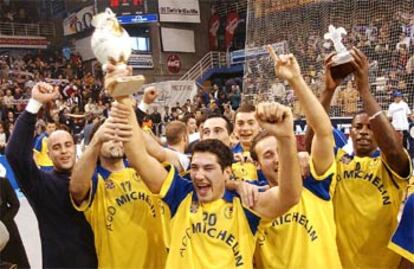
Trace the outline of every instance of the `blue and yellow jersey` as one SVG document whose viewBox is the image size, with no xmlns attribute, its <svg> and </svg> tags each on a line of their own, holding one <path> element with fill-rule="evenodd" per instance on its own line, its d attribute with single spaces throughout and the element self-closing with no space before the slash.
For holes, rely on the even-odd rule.
<svg viewBox="0 0 414 269">
<path fill-rule="evenodd" d="M 334 198 L 334 207 L 337 230 L 337 240 L 339 253 L 343 267 L 352 268 L 397 268 L 400 258 L 397 254 L 387 248 L 388 243 L 397 225 L 397 216 L 409 177 L 403 178 L 390 168 L 384 155 L 377 152 L 369 157 L 360 157 L 347 154 L 340 148 L 336 153 L 337 171 L 337 181 Z M 412 173 L 412 168 L 410 163 L 410 176 Z"/>
<path fill-rule="evenodd" d="M 163 228 L 161 214 L 165 212 L 161 199 L 154 197 L 133 169 L 128 168 L 115 172 L 111 172 L 99 166 L 92 180 L 92 187 L 88 200 L 78 207 L 74 204 L 75 208 L 84 212 L 86 219 L 90 224 L 94 233 L 99 268 L 164 268 L 166 259 L 167 251 L 163 237 L 166 232 Z"/>
<path fill-rule="evenodd" d="M 179 177 L 171 167 L 169 173 L 162 187 L 160 195 L 170 209 L 171 215 L 171 240 L 166 268 L 253 268 L 253 258 L 257 228 L 262 222 L 260 217 L 242 206 L 240 198 L 231 192 L 226 192 L 222 198 L 210 203 L 200 203 L 197 198 L 192 183 Z"/>
<path fill-rule="evenodd" d="M 232 164 L 232 168 L 233 174 L 234 175 L 236 179 L 244 181 L 254 181 L 258 179 L 257 169 L 255 165 L 253 163 L 249 162 L 244 162 L 243 164 L 240 162 L 236 162 Z M 245 156 L 250 156 L 250 152 L 244 151 L 240 143 L 236 144 L 232 149 L 233 154 L 238 153 L 242 153 L 244 157 Z"/>
<path fill-rule="evenodd" d="M 40 136 L 36 138 L 34 145 L 34 159 L 37 165 L 38 166 L 44 170 L 49 170 L 53 168 L 53 164 L 51 160 L 48 155 L 48 151 L 47 144 L 48 136 L 46 132 L 45 132 L 40 135 Z"/>
<path fill-rule="evenodd" d="M 414 186 L 411 186 L 409 190 L 409 195 L 404 207 L 400 222 L 397 229 L 391 239 L 389 243 L 388 247 L 392 250 L 412 263 L 414 263 Z"/>
<path fill-rule="evenodd" d="M 332 195 L 335 185 L 336 162 L 335 161 L 323 175 L 317 176 L 311 161 L 310 164 L 311 176 L 304 179 L 304 186 L 299 203 L 283 215 L 274 220 L 271 226 L 263 229 L 259 229 L 255 256 L 256 268 L 298 268 L 302 269 L 311 268 L 342 268 L 336 243 L 336 231 L 333 208 Z"/>
</svg>

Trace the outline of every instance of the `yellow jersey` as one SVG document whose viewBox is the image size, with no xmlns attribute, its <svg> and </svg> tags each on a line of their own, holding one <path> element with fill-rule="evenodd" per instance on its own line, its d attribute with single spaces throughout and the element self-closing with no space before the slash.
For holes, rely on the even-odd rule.
<svg viewBox="0 0 414 269">
<path fill-rule="evenodd" d="M 334 198 L 334 208 L 337 231 L 337 242 L 343 268 L 397 268 L 401 257 L 386 247 L 397 224 L 397 217 L 403 196 L 409 177 L 403 178 L 390 168 L 384 155 L 377 152 L 370 157 L 360 157 L 347 154 L 340 148 L 336 154 L 337 168 L 337 181 Z M 410 163 L 410 176 L 412 173 L 412 168 Z"/>
<path fill-rule="evenodd" d="M 48 150 L 47 146 L 48 136 L 46 132 L 43 132 L 35 141 L 33 150 L 34 152 L 34 159 L 36 164 L 43 170 L 50 170 L 53 168 L 53 164 L 51 160 L 48 155 Z"/>
<path fill-rule="evenodd" d="M 389 243 L 388 247 L 392 250 L 412 263 L 414 263 L 414 185 L 408 189 L 409 194 L 406 202 L 404 208 L 401 218 L 400 222 L 397 229 L 391 239 Z"/>
<path fill-rule="evenodd" d="M 83 203 L 78 207 L 74 204 L 77 209 L 84 212 L 86 219 L 90 224 L 94 233 L 99 268 L 164 268 L 167 252 L 163 237 L 164 233 L 162 225 L 160 204 L 159 198 L 155 198 L 133 169 L 128 168 L 115 172 L 111 172 L 99 166 L 92 180 L 92 186 L 88 200 Z"/>
<path fill-rule="evenodd" d="M 304 179 L 304 186 L 299 203 L 293 207 L 286 213 L 273 221 L 270 227 L 263 229 L 259 229 L 255 254 L 255 258 L 256 268 L 278 268 L 282 269 L 289 268 L 311 269 L 316 268 L 327 268 L 331 269 L 342 268 L 336 243 L 336 230 L 334 218 L 332 195 L 335 185 L 336 164 L 334 161 L 331 166 L 323 175 L 317 176 L 314 169 L 312 162 L 310 162 L 311 175 Z"/>
<path fill-rule="evenodd" d="M 171 240 L 166 268 L 242 268 L 253 268 L 253 257 L 257 228 L 262 222 L 258 215 L 242 206 L 240 198 L 235 193 L 226 191 L 222 198 L 210 203 L 200 203 L 193 188 L 192 182 L 183 179 L 175 173 L 172 166 L 159 194 L 170 209 L 171 215 Z"/>
<path fill-rule="evenodd" d="M 249 162 L 243 162 L 245 163 L 238 162 L 236 162 L 232 164 L 232 169 L 234 177 L 235 175 L 236 180 L 247 181 L 254 181 L 258 180 L 257 168 L 256 167 L 253 163 Z M 250 156 L 250 152 L 249 151 L 245 151 L 240 143 L 239 143 L 233 147 L 232 146 L 232 150 L 233 154 L 240 153 L 245 157 Z"/>
</svg>

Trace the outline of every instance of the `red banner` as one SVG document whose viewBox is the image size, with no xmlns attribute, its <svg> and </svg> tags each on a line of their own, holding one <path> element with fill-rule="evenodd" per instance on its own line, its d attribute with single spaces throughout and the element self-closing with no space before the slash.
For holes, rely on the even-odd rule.
<svg viewBox="0 0 414 269">
<path fill-rule="evenodd" d="M 18 37 L 16 36 L 12 37 L 8 37 L 2 36 L 0 39 L 0 48 L 36 48 L 45 49 L 49 45 L 49 41 L 44 38 L 38 38 Z"/>
<path fill-rule="evenodd" d="M 217 35 L 220 25 L 220 18 L 218 14 L 213 14 L 210 19 L 209 22 L 209 44 L 210 50 L 217 50 L 218 48 L 218 42 Z"/>
<path fill-rule="evenodd" d="M 239 16 L 237 12 L 235 11 L 230 11 L 227 15 L 225 33 L 225 44 L 226 48 L 230 48 L 232 46 L 234 34 L 239 22 Z"/>
</svg>

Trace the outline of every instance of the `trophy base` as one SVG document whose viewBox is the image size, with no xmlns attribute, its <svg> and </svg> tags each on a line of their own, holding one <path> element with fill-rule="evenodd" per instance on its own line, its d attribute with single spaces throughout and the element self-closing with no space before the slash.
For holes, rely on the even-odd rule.
<svg viewBox="0 0 414 269">
<path fill-rule="evenodd" d="M 355 69 L 351 63 L 353 59 L 352 55 L 347 51 L 336 55 L 332 58 L 333 64 L 331 68 L 331 72 L 332 78 L 336 80 L 345 78 L 347 76 L 352 73 Z"/>
<path fill-rule="evenodd" d="M 113 98 L 124 96 L 128 96 L 139 91 L 141 87 L 145 82 L 145 77 L 141 75 L 136 75 L 138 76 L 130 76 L 117 78 L 110 87 L 112 89 L 110 94 Z"/>
</svg>

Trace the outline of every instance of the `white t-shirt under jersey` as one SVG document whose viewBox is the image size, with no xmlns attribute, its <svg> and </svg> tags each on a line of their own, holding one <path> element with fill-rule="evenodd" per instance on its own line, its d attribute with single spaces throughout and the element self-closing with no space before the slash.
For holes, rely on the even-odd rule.
<svg viewBox="0 0 414 269">
<path fill-rule="evenodd" d="M 401 101 L 397 103 L 395 102 L 391 103 L 388 110 L 388 115 L 392 120 L 392 124 L 396 130 L 400 131 L 404 130 L 408 130 L 409 126 L 409 125 L 407 117 L 411 114 L 411 111 L 406 102 L 402 101 Z"/>
</svg>

